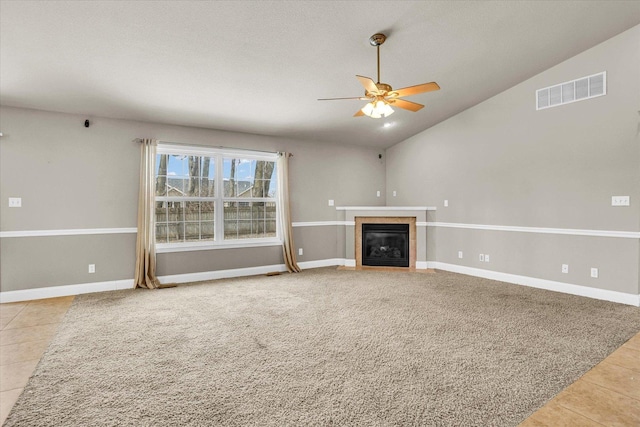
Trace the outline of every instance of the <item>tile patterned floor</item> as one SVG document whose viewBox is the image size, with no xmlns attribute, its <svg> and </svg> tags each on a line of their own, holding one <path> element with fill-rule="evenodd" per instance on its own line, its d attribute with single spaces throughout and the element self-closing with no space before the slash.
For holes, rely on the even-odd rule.
<svg viewBox="0 0 640 427">
<path fill-rule="evenodd" d="M 26 302 L 0 304 L 0 425 L 4 422 L 10 411 L 33 372 L 42 355 L 48 346 L 65 314 L 70 306 L 74 297 L 65 297 L 30 301 Z"/>
<path fill-rule="evenodd" d="M 522 423 L 519 427 L 606 426 L 640 426 L 640 332 L 573 384 L 559 394 Z M 73 296 L 0 305 L 0 425 L 5 420 L 55 333 L 58 326 L 72 302 Z"/>
</svg>

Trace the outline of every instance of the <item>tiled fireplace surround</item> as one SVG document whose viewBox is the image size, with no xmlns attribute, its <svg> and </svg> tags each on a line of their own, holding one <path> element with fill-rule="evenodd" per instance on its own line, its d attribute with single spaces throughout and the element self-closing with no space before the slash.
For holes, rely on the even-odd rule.
<svg viewBox="0 0 640 427">
<path fill-rule="evenodd" d="M 361 223 L 402 223 L 409 224 L 410 242 L 410 265 L 407 269 L 427 269 L 427 213 L 437 208 L 433 207 L 413 206 L 409 207 L 399 206 L 351 206 L 349 207 L 337 207 L 336 209 L 339 213 L 344 212 L 343 222 L 345 226 L 345 266 L 359 268 L 376 268 L 374 267 L 362 267 L 360 262 L 361 256 Z M 402 269 L 404 267 L 393 267 Z"/>
</svg>

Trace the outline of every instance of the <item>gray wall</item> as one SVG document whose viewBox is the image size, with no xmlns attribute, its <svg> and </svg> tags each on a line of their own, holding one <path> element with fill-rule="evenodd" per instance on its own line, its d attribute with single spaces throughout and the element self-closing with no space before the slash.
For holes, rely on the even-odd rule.
<svg viewBox="0 0 640 427">
<path fill-rule="evenodd" d="M 384 198 L 376 198 L 376 190 L 385 191 L 385 167 L 378 158 L 379 150 L 357 147 L 185 127 L 83 116 L 16 108 L 2 107 L 0 111 L 0 129 L 4 135 L 0 140 L 0 231 L 56 230 L 136 227 L 140 145 L 131 141 L 142 136 L 166 141 L 273 151 L 289 151 L 295 155 L 290 160 L 290 183 L 292 218 L 295 222 L 336 220 L 336 209 L 327 205 L 328 198 L 340 203 L 370 205 L 383 204 Z M 133 278 L 135 234 L 124 234 L 36 237 L 3 237 L 0 241 L 0 285 L 2 291 L 7 291 Z M 167 275 L 270 265 L 282 263 L 281 247 L 226 249 L 158 254 L 158 274 Z M 327 227 L 297 227 L 294 235 L 305 250 L 301 262 L 340 257 L 337 226 Z M 22 208 L 8 208 L 8 197 L 22 197 Z M 88 274 L 88 263 L 96 263 L 96 274 Z M 92 120 L 89 129 L 83 125 L 86 118 Z"/>
<path fill-rule="evenodd" d="M 397 197 L 388 197 L 389 205 L 418 205 L 437 206 L 436 222 L 639 232 L 640 228 L 640 25 L 631 29 L 387 150 L 387 194 L 397 190 Z M 439 228 L 431 234 L 429 246 L 435 248 L 437 261 L 635 294 L 639 294 L 639 239 L 593 237 Z M 607 72 L 608 95 L 539 111 L 535 111 L 535 90 L 603 71 Z M 611 198 L 615 195 L 630 195 L 631 207 L 611 207 Z M 491 263 L 478 263 L 479 253 L 491 254 Z M 600 268 L 600 278 L 589 277 L 590 267 Z M 569 275 L 560 273 L 562 263 L 570 265 Z M 462 260 L 456 256 L 460 249 L 466 254 Z M 445 199 L 449 201 L 449 208 L 442 205 Z M 500 78 L 494 74 L 486 79 Z"/>
</svg>

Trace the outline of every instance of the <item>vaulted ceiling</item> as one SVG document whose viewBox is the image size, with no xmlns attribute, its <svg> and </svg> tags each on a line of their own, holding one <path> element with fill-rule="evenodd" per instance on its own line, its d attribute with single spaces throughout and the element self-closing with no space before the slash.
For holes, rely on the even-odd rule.
<svg viewBox="0 0 640 427">
<path fill-rule="evenodd" d="M 625 30 L 640 23 L 640 2 L 636 1 L 295 1 L 1 1 L 0 6 L 0 101 L 3 105 L 165 123 L 384 148 L 391 146 Z M 381 31 L 389 37 L 381 49 L 381 80 L 398 88 L 436 80 L 442 90 L 413 96 L 409 100 L 427 105 L 416 113 L 400 110 L 385 120 L 351 116 L 365 103 L 357 100 L 316 101 L 320 98 L 361 96 L 364 91 L 355 74 L 376 78 L 376 49 L 369 44 L 369 36 Z"/>
</svg>

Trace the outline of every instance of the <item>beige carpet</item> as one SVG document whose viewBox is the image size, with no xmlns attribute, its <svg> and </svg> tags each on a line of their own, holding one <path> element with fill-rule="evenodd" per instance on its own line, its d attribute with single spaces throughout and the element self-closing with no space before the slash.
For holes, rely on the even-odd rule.
<svg viewBox="0 0 640 427">
<path fill-rule="evenodd" d="M 432 274 L 341 271 L 325 268 L 289 275 L 222 280 L 154 291 L 132 290 L 78 296 L 6 422 L 6 426 L 308 426 L 349 425 L 378 426 L 514 426 L 640 330 L 640 312 L 638 308 L 443 272 Z"/>
</svg>

